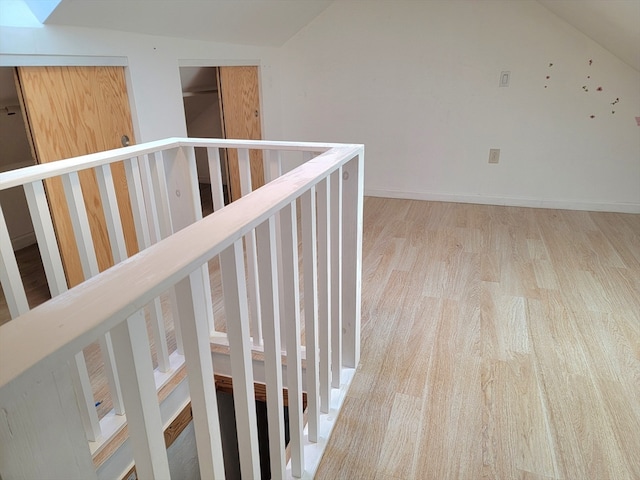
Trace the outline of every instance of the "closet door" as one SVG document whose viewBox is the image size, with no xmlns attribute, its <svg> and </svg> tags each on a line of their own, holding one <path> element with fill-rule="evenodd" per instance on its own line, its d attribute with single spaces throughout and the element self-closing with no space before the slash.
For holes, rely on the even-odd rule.
<svg viewBox="0 0 640 480">
<path fill-rule="evenodd" d="M 243 139 L 258 140 L 262 139 L 261 130 L 258 72 L 258 66 L 242 66 L 238 67 L 218 67 L 218 84 L 224 137 L 230 139 Z M 228 165 L 231 201 L 241 197 L 240 183 L 237 152 L 231 148 L 228 152 Z M 263 156 L 260 151 L 252 150 L 250 154 L 252 185 L 253 191 L 264 184 Z"/>
<path fill-rule="evenodd" d="M 17 88 L 21 94 L 36 158 L 38 163 L 46 163 L 72 157 L 121 147 L 125 134 L 133 144 L 133 129 L 123 67 L 18 67 L 17 72 Z M 84 277 L 61 182 L 58 178 L 44 182 L 68 282 L 70 287 L 82 282 Z M 101 271 L 114 264 L 95 174 L 92 170 L 80 172 L 80 179 L 99 268 Z M 128 197 L 124 165 L 120 162 L 111 166 L 127 249 L 129 256 L 137 252 L 137 243 L 132 212 Z"/>
</svg>

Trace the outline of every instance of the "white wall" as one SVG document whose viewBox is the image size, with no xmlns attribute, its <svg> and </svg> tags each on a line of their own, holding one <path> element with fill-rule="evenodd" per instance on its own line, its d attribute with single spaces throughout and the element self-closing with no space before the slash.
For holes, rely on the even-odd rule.
<svg viewBox="0 0 640 480">
<path fill-rule="evenodd" d="M 374 195 L 472 202 L 640 212 L 640 128 L 633 117 L 640 116 L 640 74 L 534 1 L 353 1 L 337 1 L 281 48 L 282 112 L 284 137 L 304 140 L 357 142 L 366 144 L 366 192 Z M 501 148 L 500 164 L 488 165 L 489 148 Z M 498 88 L 500 71 L 511 71 L 510 87 Z M 610 102 L 620 98 L 613 115 Z"/>
</svg>

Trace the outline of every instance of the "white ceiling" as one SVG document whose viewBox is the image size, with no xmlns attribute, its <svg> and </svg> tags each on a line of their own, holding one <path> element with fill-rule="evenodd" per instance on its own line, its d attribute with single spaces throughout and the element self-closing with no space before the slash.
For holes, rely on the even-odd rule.
<svg viewBox="0 0 640 480">
<path fill-rule="evenodd" d="M 159 0 L 63 0 L 46 21 L 47 25 L 69 25 L 108 29 L 166 36 L 219 42 L 266 46 L 280 46 L 331 4 L 333 0 L 183 0 L 179 1 Z"/>
<path fill-rule="evenodd" d="M 47 20 L 46 24 L 70 25 L 126 31 L 166 36 L 230 43 L 270 46 L 280 46 L 329 6 L 333 0 L 98 0 L 62 0 Z M 538 0 L 538 2 L 628 64 L 640 72 L 640 0 Z"/>
<path fill-rule="evenodd" d="M 640 72 L 640 0 L 538 0 L 538 2 L 628 64 Z"/>
</svg>

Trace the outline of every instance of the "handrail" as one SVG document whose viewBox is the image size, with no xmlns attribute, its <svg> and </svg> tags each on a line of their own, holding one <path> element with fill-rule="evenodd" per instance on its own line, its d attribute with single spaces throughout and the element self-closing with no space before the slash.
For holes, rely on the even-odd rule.
<svg viewBox="0 0 640 480">
<path fill-rule="evenodd" d="M 100 152 L 22 168 L 15 170 L 0 173 L 0 191 L 28 183 L 116 162 L 160 151 L 184 146 L 197 147 L 240 148 L 268 150 L 294 151 L 299 150 L 322 153 L 332 148 L 339 148 L 345 144 L 306 142 L 269 141 L 192 138 L 176 138 L 167 139 Z"/>
<path fill-rule="evenodd" d="M 45 365 L 64 361 L 140 309 L 160 294 L 232 244 L 354 157 L 362 153 L 363 145 L 326 144 L 283 142 L 230 141 L 199 139 L 169 139 L 138 147 L 128 147 L 115 156 L 106 152 L 60 161 L 59 169 L 47 168 L 50 164 L 22 169 L 22 175 L 0 174 L 0 189 L 77 170 L 80 159 L 85 158 L 88 168 L 163 149 L 182 146 L 254 147 L 264 149 L 305 149 L 317 152 L 335 147 L 271 182 L 268 189 L 259 189 L 205 218 L 195 223 L 68 291 L 0 327 L 0 388 Z M 15 345 L 29 345 L 29 348 L 15 349 Z M 163 270 L 162 278 L 151 273 Z M 189 242 L 190 248 L 184 249 L 185 242 Z M 122 278 L 127 279 L 124 287 Z"/>
</svg>

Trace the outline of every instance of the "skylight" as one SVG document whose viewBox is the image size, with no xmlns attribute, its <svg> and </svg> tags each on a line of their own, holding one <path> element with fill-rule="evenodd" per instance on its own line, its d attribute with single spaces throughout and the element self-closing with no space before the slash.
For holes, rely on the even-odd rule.
<svg viewBox="0 0 640 480">
<path fill-rule="evenodd" d="M 0 26 L 15 27 L 29 27 L 34 28 L 41 27 L 48 17 L 59 4 L 62 0 L 1 0 L 0 7 Z"/>
</svg>

